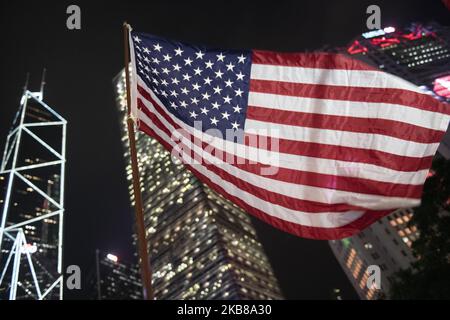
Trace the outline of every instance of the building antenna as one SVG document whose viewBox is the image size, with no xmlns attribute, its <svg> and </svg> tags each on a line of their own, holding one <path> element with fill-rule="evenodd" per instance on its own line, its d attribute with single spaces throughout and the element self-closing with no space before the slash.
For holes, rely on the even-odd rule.
<svg viewBox="0 0 450 320">
<path fill-rule="evenodd" d="M 27 72 L 25 82 L 23 88 L 23 92 L 20 103 L 20 106 L 14 117 L 11 129 L 10 128 L 10 133 L 16 126 L 16 124 L 20 116 L 21 111 L 24 103 L 26 99 L 26 93 L 28 89 L 29 80 L 30 74 L 31 73 Z"/>
<path fill-rule="evenodd" d="M 40 91 L 40 96 L 41 100 L 43 100 L 44 92 L 44 87 L 46 83 L 45 80 L 46 73 L 46 69 L 44 66 L 43 70 L 41 82 Z"/>
<path fill-rule="evenodd" d="M 26 90 L 27 92 L 29 80 L 30 74 L 28 71 L 26 74 L 26 78 L 23 89 L 25 94 Z"/>
</svg>

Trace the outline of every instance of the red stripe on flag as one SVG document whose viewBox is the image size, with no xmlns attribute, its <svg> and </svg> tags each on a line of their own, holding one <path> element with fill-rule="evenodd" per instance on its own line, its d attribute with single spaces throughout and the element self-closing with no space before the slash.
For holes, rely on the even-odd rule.
<svg viewBox="0 0 450 320">
<path fill-rule="evenodd" d="M 297 141 L 285 139 L 278 139 L 278 149 L 272 148 L 272 139 L 264 139 L 257 135 L 246 133 L 247 139 L 245 139 L 245 144 L 251 146 L 269 150 L 277 150 L 281 153 L 285 153 L 294 155 L 342 161 L 357 163 L 365 163 L 387 168 L 398 171 L 411 172 L 419 171 L 425 169 L 429 169 L 434 156 L 422 157 L 423 158 L 415 157 L 402 156 L 371 149 L 362 149 L 350 147 L 317 143 Z M 261 145 L 254 145 L 254 141 L 266 141 Z"/>
<path fill-rule="evenodd" d="M 250 91 L 257 92 L 289 96 L 336 100 L 364 102 L 385 103 L 402 105 L 424 110 L 450 115 L 450 108 L 447 104 L 439 102 L 431 96 L 401 89 L 391 88 L 355 87 L 315 84 L 311 84 L 251 79 L 250 84 Z"/>
<path fill-rule="evenodd" d="M 369 70 L 378 71 L 378 70 L 360 61 L 352 59 L 342 54 L 320 52 L 310 53 L 281 53 L 258 50 L 253 50 L 252 55 L 252 64 L 262 64 L 283 66 L 302 67 L 310 68 L 331 69 L 358 70 Z"/>
<path fill-rule="evenodd" d="M 363 118 L 342 116 L 308 113 L 289 111 L 276 109 L 248 106 L 247 113 L 247 119 L 304 127 L 354 132 L 361 133 L 386 135 L 405 140 L 413 141 L 421 143 L 435 143 L 441 141 L 442 132 L 440 131 L 426 128 L 392 120 L 373 118 Z"/>
</svg>

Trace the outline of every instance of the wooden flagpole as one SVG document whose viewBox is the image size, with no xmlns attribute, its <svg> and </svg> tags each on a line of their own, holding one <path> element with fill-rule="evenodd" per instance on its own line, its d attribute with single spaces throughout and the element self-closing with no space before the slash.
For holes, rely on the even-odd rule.
<svg viewBox="0 0 450 320">
<path fill-rule="evenodd" d="M 135 205 L 135 213 L 137 233 L 138 249 L 140 260 L 140 267 L 143 286 L 144 299 L 149 300 L 154 300 L 154 295 L 151 282 L 152 276 L 150 265 L 148 250 L 148 244 L 145 231 L 143 209 L 141 192 L 140 187 L 140 178 L 137 157 L 135 136 L 134 127 L 134 122 L 131 116 L 131 97 L 130 90 L 129 67 L 130 60 L 129 47 L 129 26 L 126 22 L 123 24 L 124 40 L 124 54 L 127 101 L 127 124 L 132 170 L 133 185 Z"/>
</svg>

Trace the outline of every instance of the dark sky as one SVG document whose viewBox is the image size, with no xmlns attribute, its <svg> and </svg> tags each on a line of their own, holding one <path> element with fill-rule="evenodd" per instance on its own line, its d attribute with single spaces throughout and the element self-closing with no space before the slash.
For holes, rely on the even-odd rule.
<svg viewBox="0 0 450 320">
<path fill-rule="evenodd" d="M 65 265 L 79 264 L 86 277 L 94 261 L 94 249 L 99 248 L 113 252 L 122 257 L 130 257 L 132 249 L 130 241 L 132 214 L 128 200 L 118 120 L 111 81 L 123 66 L 122 22 L 126 20 L 137 30 L 188 42 L 199 43 L 226 48 L 253 48 L 283 51 L 298 51 L 319 49 L 325 45 L 344 46 L 353 38 L 366 30 L 366 7 L 371 4 L 378 4 L 381 8 L 383 25 L 401 26 L 414 21 L 427 22 L 433 20 L 448 25 L 448 12 L 439 0 L 410 1 L 325 1 L 321 0 L 260 2 L 252 1 L 184 1 L 179 3 L 166 1 L 74 1 L 2 1 L 0 10 L 1 50 L 1 70 L 0 145 L 3 151 L 6 135 L 18 106 L 26 71 L 31 73 L 30 89 L 38 90 L 42 67 L 47 67 L 47 83 L 44 99 L 68 120 L 65 237 Z M 328 299 L 332 288 L 342 288 L 345 298 L 357 298 L 353 290 L 325 242 L 301 239 L 279 231 L 260 222 L 255 223 L 286 298 L 295 299 Z M 66 7 L 74 3 L 81 7 L 82 30 L 70 32 L 66 27 Z M 68 292 L 67 297 L 78 298 L 87 296 L 87 289 L 80 292 Z"/>
</svg>

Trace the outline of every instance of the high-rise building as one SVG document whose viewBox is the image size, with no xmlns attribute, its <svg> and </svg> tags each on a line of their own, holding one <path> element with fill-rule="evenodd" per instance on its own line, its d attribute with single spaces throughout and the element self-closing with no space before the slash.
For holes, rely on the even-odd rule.
<svg viewBox="0 0 450 320">
<path fill-rule="evenodd" d="M 352 41 L 350 45 L 343 50 L 336 50 L 346 53 L 355 58 L 403 78 L 419 86 L 427 93 L 442 101 L 450 101 L 449 83 L 450 77 L 450 29 L 433 23 L 426 26 L 418 24 L 411 24 L 408 28 L 398 29 L 391 27 L 367 32 Z M 388 294 L 390 285 L 389 277 L 398 270 L 409 268 L 416 258 L 412 255 L 411 244 L 419 235 L 419 231 L 414 227 L 408 227 L 407 223 L 414 213 L 414 209 L 400 209 L 383 218 L 356 235 L 342 240 L 329 241 L 332 250 L 361 299 L 376 299 L 382 297 L 389 298 Z M 380 267 L 381 273 L 381 290 L 377 289 L 373 286 L 367 286 L 368 273 L 366 270 L 369 265 L 376 265 Z M 438 150 L 438 156 L 450 159 L 450 131 L 449 129 Z"/>
<path fill-rule="evenodd" d="M 136 138 L 146 229 L 149 242 L 151 266 L 153 271 L 153 285 L 156 299 L 278 299 L 282 297 L 275 277 L 248 214 L 204 185 L 177 160 L 171 158 L 170 154 L 155 140 L 138 131 Z M 124 71 L 114 79 L 117 103 L 122 121 L 123 135 L 122 140 L 125 148 L 126 170 L 131 201 L 134 201 L 131 178 L 131 168 L 126 126 L 126 98 L 124 86 Z"/>
<path fill-rule="evenodd" d="M 93 293 L 96 300 L 139 300 L 143 298 L 142 288 L 139 270 L 136 263 L 121 260 L 118 256 L 110 253 L 105 253 L 98 250 L 96 252 L 95 275 L 93 278 Z"/>
<path fill-rule="evenodd" d="M 44 102 L 42 92 L 32 92 L 25 90 L 21 102 L 20 107 L 7 138 L 0 169 L 0 212 L 1 216 L 0 235 L 0 299 L 63 299 L 62 249 L 63 231 L 65 144 L 66 120 L 57 113 Z"/>
<path fill-rule="evenodd" d="M 390 287 L 389 278 L 394 273 L 400 269 L 408 268 L 415 259 L 411 251 L 410 247 L 413 241 L 419 236 L 417 228 L 407 226 L 408 221 L 411 219 L 413 212 L 411 209 L 401 209 L 381 219 L 356 235 L 345 239 L 329 241 L 332 250 L 341 266 L 361 299 L 374 299 L 382 297 L 386 297 Z M 381 279 L 381 288 L 379 289 L 366 283 L 370 274 L 366 270 L 371 265 L 379 266 Z"/>
</svg>

